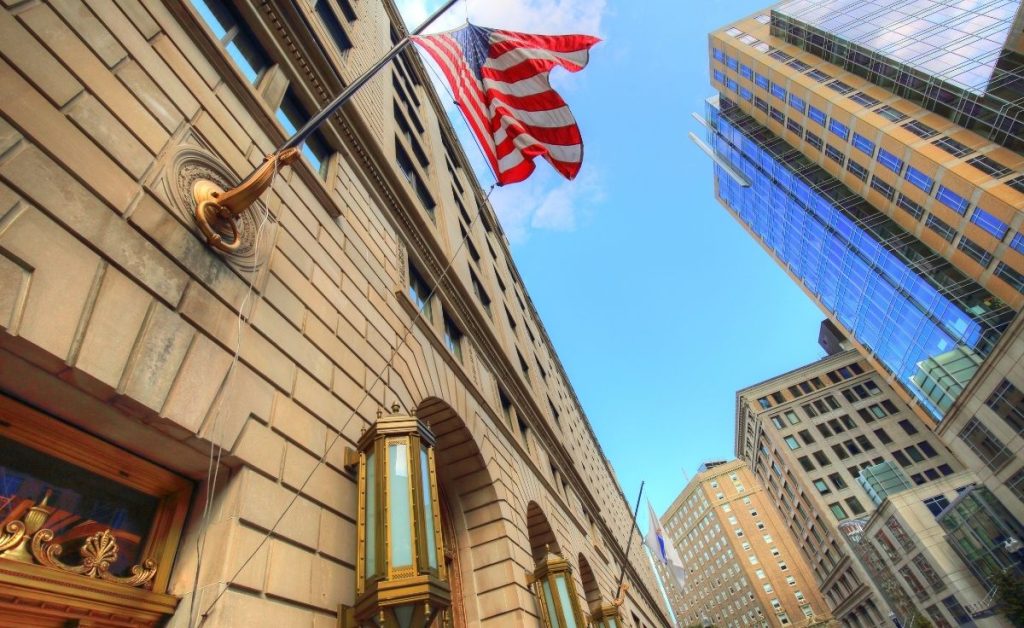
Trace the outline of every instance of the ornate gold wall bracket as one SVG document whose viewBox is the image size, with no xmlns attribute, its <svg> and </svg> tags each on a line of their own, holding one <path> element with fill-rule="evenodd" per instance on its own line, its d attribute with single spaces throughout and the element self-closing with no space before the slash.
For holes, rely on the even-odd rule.
<svg viewBox="0 0 1024 628">
<path fill-rule="evenodd" d="M 0 554 L 19 545 L 25 537 L 25 524 L 21 521 L 10 521 L 4 528 L 0 535 Z"/>
<path fill-rule="evenodd" d="M 43 529 L 33 535 L 31 542 L 32 556 L 42 565 L 60 570 L 129 586 L 141 586 L 153 579 L 157 570 L 155 562 L 148 559 L 140 565 L 134 565 L 131 569 L 131 576 L 121 577 L 109 573 L 110 566 L 116 562 L 119 549 L 115 538 L 109 529 L 95 534 L 87 538 L 80 550 L 83 561 L 81 565 L 73 566 L 58 560 L 64 548 L 59 544 L 51 544 L 54 534 L 53 530 Z"/>
<path fill-rule="evenodd" d="M 242 243 L 236 221 L 262 194 L 271 184 L 277 171 L 295 161 L 299 155 L 299 148 L 287 148 L 275 154 L 267 155 L 263 164 L 237 186 L 224 190 L 214 182 L 207 179 L 199 180 L 194 184 L 192 193 L 195 204 L 194 217 L 197 225 L 210 246 L 218 250 L 230 253 L 236 251 Z"/>
</svg>

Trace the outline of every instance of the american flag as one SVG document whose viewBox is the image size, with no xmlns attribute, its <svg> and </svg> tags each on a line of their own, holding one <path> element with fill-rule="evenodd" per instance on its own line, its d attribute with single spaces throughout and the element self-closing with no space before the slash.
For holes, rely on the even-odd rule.
<svg viewBox="0 0 1024 628">
<path fill-rule="evenodd" d="M 454 94 L 456 102 L 481 145 L 501 185 L 522 181 L 534 171 L 534 157 L 542 156 L 567 179 L 573 179 L 581 167 L 583 152 L 582 138 L 576 121 L 565 102 L 549 84 L 549 72 L 558 65 L 574 73 L 584 68 L 589 60 L 589 49 L 601 40 L 587 35 L 538 35 L 486 28 L 467 23 L 461 28 L 447 32 L 413 38 L 436 62 L 444 74 Z"/>
</svg>

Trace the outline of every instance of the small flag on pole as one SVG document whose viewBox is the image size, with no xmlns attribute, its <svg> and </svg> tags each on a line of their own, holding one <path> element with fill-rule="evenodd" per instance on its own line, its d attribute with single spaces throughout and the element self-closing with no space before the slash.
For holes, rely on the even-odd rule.
<svg viewBox="0 0 1024 628">
<path fill-rule="evenodd" d="M 446 32 L 413 38 L 435 61 L 447 79 L 459 107 L 502 185 L 522 181 L 534 171 L 534 157 L 542 156 L 567 179 L 573 179 L 582 165 L 583 146 L 579 128 L 565 101 L 549 85 L 549 72 L 558 65 L 574 73 L 584 68 L 589 60 L 589 49 L 601 40 L 595 37 L 583 35 L 546 36 L 480 27 L 467 22 L 462 28 Z"/>
<path fill-rule="evenodd" d="M 649 518 L 649 530 L 644 542 L 651 551 L 655 559 L 669 570 L 681 590 L 685 590 L 686 571 L 679 556 L 677 551 L 665 532 L 652 506 L 648 500 Z"/>
</svg>

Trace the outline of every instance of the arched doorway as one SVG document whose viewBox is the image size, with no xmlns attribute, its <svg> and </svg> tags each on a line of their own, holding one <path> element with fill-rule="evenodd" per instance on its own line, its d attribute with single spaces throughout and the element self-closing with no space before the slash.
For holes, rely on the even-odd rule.
<svg viewBox="0 0 1024 628">
<path fill-rule="evenodd" d="M 587 605 L 587 609 L 588 613 L 592 613 L 602 602 L 600 589 L 593 572 L 585 556 L 579 553 L 578 561 L 582 586 Z"/>
<path fill-rule="evenodd" d="M 478 443 L 462 418 L 449 404 L 437 398 L 428 398 L 419 404 L 415 414 L 427 423 L 436 437 L 435 456 L 440 495 L 444 549 L 453 604 L 446 614 L 444 627 L 461 628 L 479 624 L 484 618 L 477 604 L 479 589 L 476 572 L 493 564 L 495 553 L 506 553 L 510 560 L 515 554 L 515 547 L 507 535 L 506 520 L 502 517 L 498 495 Z M 486 548 L 475 548 L 469 536 L 470 518 L 474 529 L 489 526 L 498 532 Z M 503 549 L 494 547 L 494 543 L 508 545 Z M 515 599 L 514 595 L 508 595 L 510 605 Z"/>
</svg>

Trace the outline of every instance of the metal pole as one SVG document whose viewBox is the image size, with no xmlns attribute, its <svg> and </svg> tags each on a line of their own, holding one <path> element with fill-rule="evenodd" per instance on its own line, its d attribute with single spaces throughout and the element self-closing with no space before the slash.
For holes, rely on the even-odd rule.
<svg viewBox="0 0 1024 628">
<path fill-rule="evenodd" d="M 621 590 L 622 584 L 624 580 L 626 567 L 629 561 L 628 553 L 631 547 L 633 536 L 633 530 L 637 528 L 637 517 L 641 499 L 645 482 L 642 480 L 638 496 L 634 510 L 632 525 L 630 529 L 625 554 L 625 560 L 622 566 L 615 595 L 618 595 Z"/>
<path fill-rule="evenodd" d="M 433 22 L 460 0 L 448 0 L 432 14 L 410 34 L 397 43 L 388 53 L 349 85 L 334 99 L 309 120 L 290 138 L 279 148 L 278 152 L 301 145 L 320 126 L 325 122 L 327 118 L 349 99 L 379 71 L 389 63 L 411 43 L 411 37 L 421 34 Z"/>
</svg>

